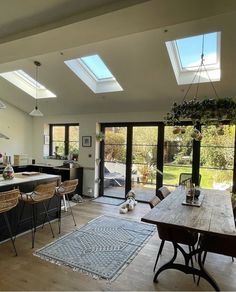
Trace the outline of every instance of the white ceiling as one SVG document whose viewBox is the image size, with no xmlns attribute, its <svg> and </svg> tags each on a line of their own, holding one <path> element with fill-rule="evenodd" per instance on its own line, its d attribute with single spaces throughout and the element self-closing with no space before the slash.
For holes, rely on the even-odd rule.
<svg viewBox="0 0 236 292">
<path fill-rule="evenodd" d="M 236 63 L 236 35 L 234 31 L 236 24 L 236 0 L 154 0 L 150 1 L 126 0 L 45 0 L 41 1 L 23 0 L 0 0 L 0 72 L 22 69 L 34 77 L 35 72 L 34 59 L 43 63 L 39 70 L 39 82 L 55 93 L 58 98 L 40 100 L 39 109 L 45 114 L 70 114 L 85 113 L 153 111 L 161 109 L 166 112 L 174 100 L 182 99 L 186 86 L 178 86 L 171 66 L 165 45 L 165 41 L 196 34 L 217 31 L 222 31 L 221 63 L 222 69 L 222 80 L 214 84 L 220 97 L 235 96 L 235 89 L 234 70 Z M 95 53 L 99 54 L 111 70 L 125 91 L 101 94 L 95 94 L 78 78 L 74 75 L 64 63 L 65 60 Z M 0 77 L 0 98 L 14 105 L 25 112 L 30 112 L 35 104 L 33 98 Z M 200 96 L 213 96 L 213 92 L 209 84 L 202 84 L 200 88 Z M 194 94 L 194 89 L 189 97 Z"/>
</svg>

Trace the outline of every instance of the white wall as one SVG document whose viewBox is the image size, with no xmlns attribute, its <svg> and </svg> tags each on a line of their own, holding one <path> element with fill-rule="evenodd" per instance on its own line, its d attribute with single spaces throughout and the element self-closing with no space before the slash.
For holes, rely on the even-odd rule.
<svg viewBox="0 0 236 292">
<path fill-rule="evenodd" d="M 39 118 L 34 118 L 33 125 L 33 158 L 36 159 L 36 163 L 44 163 L 54 165 L 61 165 L 63 161 L 57 160 L 47 159 L 43 159 L 44 124 L 57 123 L 80 123 L 80 141 L 79 160 L 79 164 L 84 167 L 84 172 L 83 193 L 87 195 L 88 188 L 93 188 L 93 196 L 98 196 L 98 185 L 95 181 L 98 175 L 98 166 L 95 161 L 99 156 L 99 144 L 96 140 L 96 134 L 99 130 L 99 123 L 116 122 L 136 122 L 157 121 L 163 119 L 162 114 L 158 114 L 157 112 L 143 112 L 141 113 L 125 113 L 99 114 L 75 115 L 51 116 Z M 82 147 L 82 136 L 92 136 L 92 147 Z"/>
<path fill-rule="evenodd" d="M 25 113 L 15 107 L 8 104 L 4 101 L 7 107 L 6 109 L 0 109 L 0 133 L 4 134 L 10 138 L 9 140 L 4 139 L 0 139 L 0 153 L 12 156 L 12 164 L 13 162 L 13 154 L 28 154 L 31 162 L 32 152 L 32 128 L 33 130 L 32 121 L 32 117 Z"/>
</svg>

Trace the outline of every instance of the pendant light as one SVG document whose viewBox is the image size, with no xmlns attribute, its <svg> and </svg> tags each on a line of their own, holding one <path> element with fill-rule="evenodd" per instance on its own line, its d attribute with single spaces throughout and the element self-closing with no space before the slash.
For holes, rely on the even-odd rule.
<svg viewBox="0 0 236 292">
<path fill-rule="evenodd" d="M 34 61 L 34 63 L 36 67 L 36 74 L 35 74 L 36 76 L 35 81 L 36 79 L 35 86 L 36 91 L 35 100 L 35 107 L 29 114 L 32 116 L 38 117 L 43 116 L 43 114 L 38 108 L 38 70 L 40 65 L 41 67 L 41 63 L 37 61 Z"/>
</svg>

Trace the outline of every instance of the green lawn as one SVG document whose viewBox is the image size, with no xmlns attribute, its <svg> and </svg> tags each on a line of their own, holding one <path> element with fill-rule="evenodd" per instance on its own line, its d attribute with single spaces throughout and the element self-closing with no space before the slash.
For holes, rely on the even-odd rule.
<svg viewBox="0 0 236 292">
<path fill-rule="evenodd" d="M 232 185 L 233 175 L 233 171 L 231 170 L 222 170 L 200 168 L 201 180 L 201 187 L 208 188 L 213 188 L 213 184 L 216 183 L 226 183 Z M 180 173 L 184 172 L 185 173 L 191 173 L 192 171 L 191 167 L 178 166 L 174 165 L 170 165 L 168 166 L 164 166 L 164 175 L 163 184 L 170 185 L 178 185 L 179 181 L 179 177 Z"/>
</svg>

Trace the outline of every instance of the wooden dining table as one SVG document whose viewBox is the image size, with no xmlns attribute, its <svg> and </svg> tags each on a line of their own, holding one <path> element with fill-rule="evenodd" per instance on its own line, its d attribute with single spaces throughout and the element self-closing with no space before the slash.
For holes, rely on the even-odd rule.
<svg viewBox="0 0 236 292">
<path fill-rule="evenodd" d="M 166 227 L 183 230 L 187 230 L 200 233 L 201 234 L 212 234 L 223 237 L 227 237 L 229 235 L 236 236 L 234 216 L 233 213 L 230 193 L 226 191 L 222 191 L 210 189 L 200 189 L 200 195 L 199 200 L 203 202 L 198 206 L 184 205 L 186 197 L 186 188 L 183 186 L 179 186 L 168 196 L 141 218 L 141 221 Z M 205 269 L 202 260 L 202 256 L 203 250 L 199 247 L 188 254 L 173 238 L 174 255 L 170 261 L 159 268 L 155 274 L 154 281 L 157 282 L 158 275 L 165 270 L 170 269 L 176 269 L 188 274 L 193 274 L 202 277 L 209 282 L 216 291 L 219 291 L 219 287 L 216 282 Z M 199 268 L 191 267 L 189 264 L 190 260 L 193 256 L 197 256 Z M 175 262 L 178 252 L 182 253 L 185 263 L 181 264 Z"/>
</svg>

